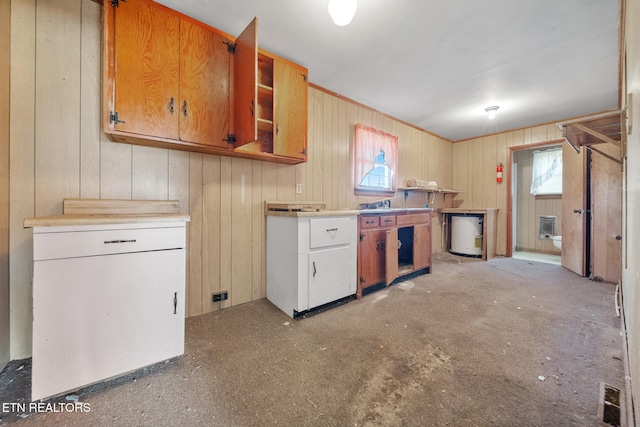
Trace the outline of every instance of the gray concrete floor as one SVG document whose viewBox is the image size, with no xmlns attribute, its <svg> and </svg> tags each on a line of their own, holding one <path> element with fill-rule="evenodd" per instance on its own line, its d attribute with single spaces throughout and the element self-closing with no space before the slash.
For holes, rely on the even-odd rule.
<svg viewBox="0 0 640 427">
<path fill-rule="evenodd" d="M 100 426 L 104 425 L 141 426 L 268 426 L 600 426 L 597 416 L 600 382 L 623 388 L 622 349 L 619 320 L 614 313 L 614 285 L 592 282 L 556 265 L 498 258 L 486 262 L 436 253 L 433 273 L 400 283 L 322 313 L 300 320 L 292 320 L 265 299 L 186 320 L 186 351 L 182 357 L 76 392 L 78 401 L 88 404 L 89 412 L 25 413 L 18 411 L 0 413 L 2 423 L 31 426 Z M 0 402 L 29 402 L 30 360 L 11 362 L 0 378 Z M 64 396 L 49 402 L 67 403 Z"/>
</svg>

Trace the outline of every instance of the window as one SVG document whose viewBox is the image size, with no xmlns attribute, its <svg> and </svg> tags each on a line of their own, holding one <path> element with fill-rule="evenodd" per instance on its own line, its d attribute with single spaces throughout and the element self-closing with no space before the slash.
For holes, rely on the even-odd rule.
<svg viewBox="0 0 640 427">
<path fill-rule="evenodd" d="M 374 192 L 381 193 L 394 192 L 396 189 L 398 137 L 383 132 L 361 124 L 357 124 L 355 136 L 355 156 L 354 175 L 356 192 L 360 191 L 369 193 Z"/>
<path fill-rule="evenodd" d="M 530 193 L 535 196 L 544 195 L 557 195 L 562 194 L 562 147 L 556 147 L 546 150 L 537 150 L 533 152 L 532 183 Z"/>
</svg>

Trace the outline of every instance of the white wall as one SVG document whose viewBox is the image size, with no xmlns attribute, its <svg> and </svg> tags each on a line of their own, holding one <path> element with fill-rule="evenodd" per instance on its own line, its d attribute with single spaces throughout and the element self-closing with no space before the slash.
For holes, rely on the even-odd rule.
<svg viewBox="0 0 640 427">
<path fill-rule="evenodd" d="M 640 418 L 640 370 L 640 293 L 637 289 L 640 285 L 640 0 L 628 0 L 626 5 L 627 9 L 626 22 L 626 92 L 632 94 L 633 100 L 632 109 L 633 115 L 631 119 L 632 133 L 628 137 L 628 149 L 627 160 L 623 180 L 623 186 L 626 190 L 623 194 L 623 274 L 622 278 L 623 300 L 629 350 L 629 361 L 631 373 L 631 384 L 635 397 L 634 403 L 636 418 Z"/>
</svg>

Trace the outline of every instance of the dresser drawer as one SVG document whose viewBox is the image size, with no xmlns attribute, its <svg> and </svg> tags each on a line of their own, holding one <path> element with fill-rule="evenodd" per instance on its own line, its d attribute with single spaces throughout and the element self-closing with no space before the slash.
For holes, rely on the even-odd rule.
<svg viewBox="0 0 640 427">
<path fill-rule="evenodd" d="M 379 227 L 379 217 L 377 216 L 361 216 L 359 220 L 360 220 L 360 228 L 375 228 Z"/>
<path fill-rule="evenodd" d="M 379 220 L 380 222 L 380 226 L 383 227 L 394 226 L 396 223 L 396 216 L 394 215 L 383 215 L 385 216 L 380 216 Z"/>
<path fill-rule="evenodd" d="M 42 260 L 104 255 L 172 249 L 185 248 L 186 235 L 184 226 L 174 227 L 100 230 L 55 232 L 53 226 L 51 232 L 34 234 L 34 261 Z"/>
<path fill-rule="evenodd" d="M 397 215 L 396 223 L 399 225 L 411 225 L 421 223 L 431 223 L 431 213 L 421 213 L 419 214 L 415 214 Z"/>
<path fill-rule="evenodd" d="M 351 219 L 346 217 L 341 217 L 337 218 L 319 218 L 310 220 L 310 249 L 339 245 L 348 244 L 356 238 L 355 222 L 351 223 Z"/>
</svg>

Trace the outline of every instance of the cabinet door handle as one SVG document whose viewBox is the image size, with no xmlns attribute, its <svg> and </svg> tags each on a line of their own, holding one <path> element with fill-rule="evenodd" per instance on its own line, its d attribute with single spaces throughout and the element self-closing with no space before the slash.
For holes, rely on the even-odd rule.
<svg viewBox="0 0 640 427">
<path fill-rule="evenodd" d="M 172 97 L 170 98 L 169 107 L 170 113 L 174 114 L 174 101 L 175 103 L 174 97 Z"/>
<path fill-rule="evenodd" d="M 177 292 L 174 292 L 174 301 L 173 299 L 174 307 L 174 313 L 173 313 L 174 315 L 177 314 Z"/>
<path fill-rule="evenodd" d="M 136 241 L 136 239 L 131 239 L 133 240 L 116 240 L 104 241 L 104 244 L 111 244 L 128 243 L 135 243 Z"/>
<path fill-rule="evenodd" d="M 317 272 L 315 262 L 311 263 L 313 264 L 313 277 L 315 277 Z"/>
<path fill-rule="evenodd" d="M 188 101 L 184 100 L 183 105 L 183 113 L 184 117 L 187 117 L 187 102 Z"/>
<path fill-rule="evenodd" d="M 276 125 L 276 137 L 279 133 L 279 126 L 277 122 Z"/>
<path fill-rule="evenodd" d="M 254 100 L 252 100 L 251 103 L 250 107 L 250 111 L 252 116 L 254 115 Z"/>
</svg>

